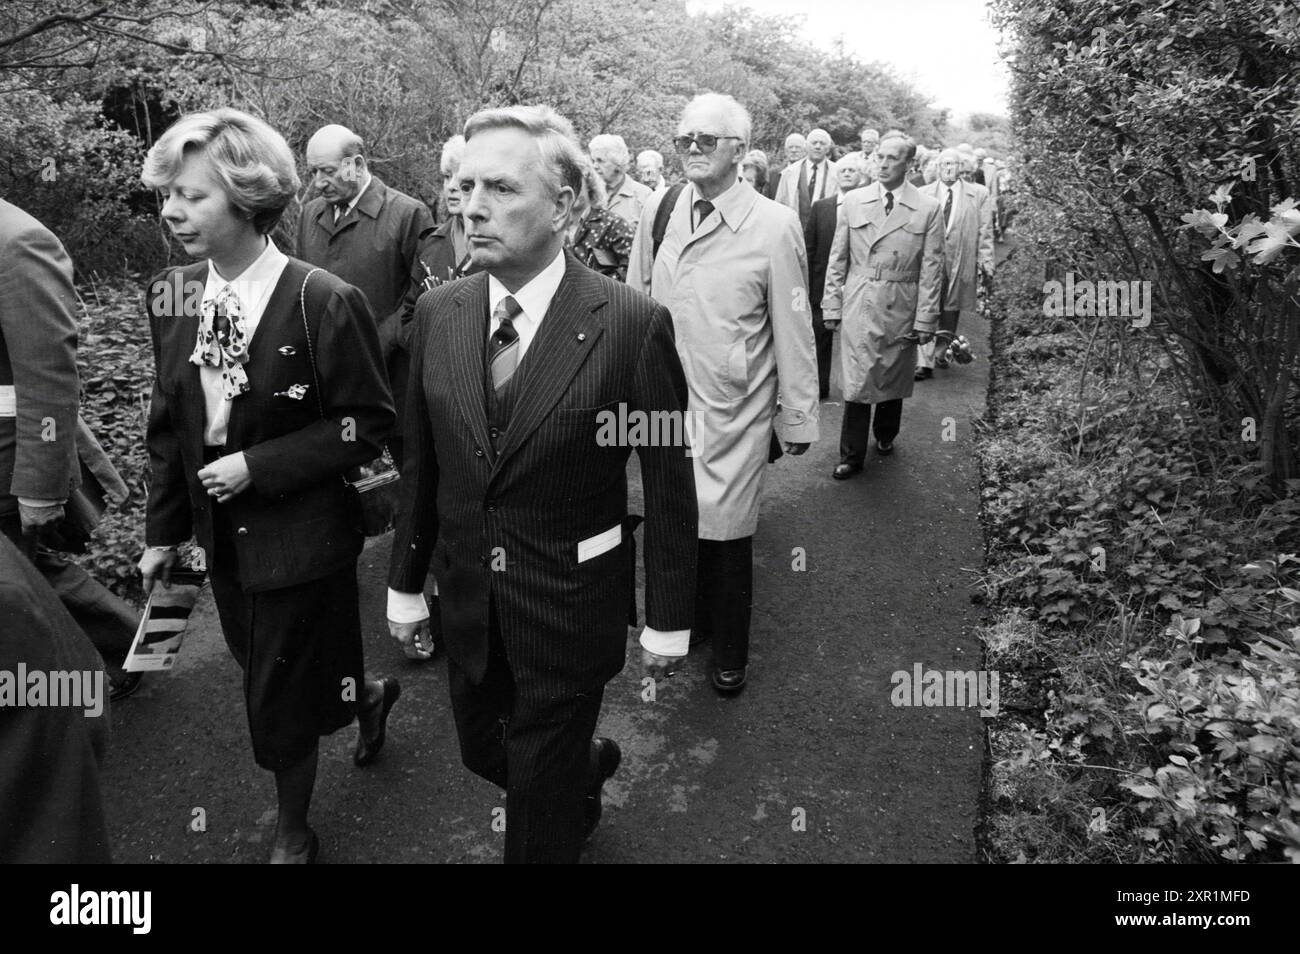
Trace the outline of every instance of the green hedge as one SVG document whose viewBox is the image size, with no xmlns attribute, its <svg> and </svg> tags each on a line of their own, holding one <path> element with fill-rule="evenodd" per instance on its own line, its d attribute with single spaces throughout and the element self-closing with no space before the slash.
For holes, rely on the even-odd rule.
<svg viewBox="0 0 1300 954">
<path fill-rule="evenodd" d="M 1123 361 L 1093 348 L 1085 324 L 1043 316 L 1043 264 L 1027 243 L 1000 273 L 994 304 L 994 374 L 989 425 L 982 434 L 983 512 L 990 544 L 986 586 L 999 615 L 986 637 L 990 668 L 1002 672 L 1002 716 L 991 729 L 993 767 L 989 844 L 992 861 L 1085 862 L 1300 861 L 1300 549 L 1300 481 L 1290 481 L 1286 498 L 1273 495 L 1244 441 L 1226 441 L 1209 460 L 1196 456 L 1198 416 L 1173 387 L 1162 352 L 1140 336 L 1129 336 Z"/>
</svg>

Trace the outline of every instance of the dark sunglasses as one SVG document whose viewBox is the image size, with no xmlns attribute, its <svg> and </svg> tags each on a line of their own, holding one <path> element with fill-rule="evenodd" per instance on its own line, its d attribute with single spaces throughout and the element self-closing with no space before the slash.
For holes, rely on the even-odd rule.
<svg viewBox="0 0 1300 954">
<path fill-rule="evenodd" d="M 698 134 L 693 136 L 689 135 L 676 136 L 672 141 L 677 152 L 683 154 L 688 154 L 693 143 L 702 154 L 711 154 L 716 148 L 718 141 L 723 139 L 740 140 L 739 136 L 717 136 L 709 134 Z"/>
</svg>

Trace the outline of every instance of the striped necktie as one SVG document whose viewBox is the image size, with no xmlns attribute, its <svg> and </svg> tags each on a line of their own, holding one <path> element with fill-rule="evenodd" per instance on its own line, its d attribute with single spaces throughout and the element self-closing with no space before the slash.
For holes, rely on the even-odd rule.
<svg viewBox="0 0 1300 954">
<path fill-rule="evenodd" d="M 494 390 L 498 395 L 509 381 L 517 369 L 519 361 L 519 335 L 513 324 L 514 317 L 521 313 L 522 309 L 513 297 L 507 296 L 498 305 L 493 313 L 493 319 L 499 322 L 499 326 L 489 340 L 488 361 Z"/>
</svg>

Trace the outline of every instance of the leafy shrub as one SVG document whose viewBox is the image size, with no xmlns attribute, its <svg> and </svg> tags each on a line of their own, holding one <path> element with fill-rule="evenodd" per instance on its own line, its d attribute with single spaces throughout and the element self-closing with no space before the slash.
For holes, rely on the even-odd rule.
<svg viewBox="0 0 1300 954">
<path fill-rule="evenodd" d="M 1196 452 L 1205 440 L 1197 410 L 1160 374 L 1169 358 L 1159 349 L 1132 349 L 1122 366 L 1099 370 L 1099 355 L 1077 346 L 1081 333 L 1045 322 L 1026 290 L 1042 283 L 1029 243 L 1000 277 L 994 300 L 994 384 L 980 446 L 988 559 L 986 586 L 1000 616 L 985 638 L 989 666 L 1002 674 L 1004 717 L 991 725 L 991 811 L 985 827 L 993 860 L 1047 862 L 1300 861 L 1297 779 L 1300 768 L 1300 625 L 1300 508 L 1300 481 L 1289 481 L 1281 498 L 1241 452 L 1239 435 L 1214 432 L 1213 467 Z"/>
</svg>

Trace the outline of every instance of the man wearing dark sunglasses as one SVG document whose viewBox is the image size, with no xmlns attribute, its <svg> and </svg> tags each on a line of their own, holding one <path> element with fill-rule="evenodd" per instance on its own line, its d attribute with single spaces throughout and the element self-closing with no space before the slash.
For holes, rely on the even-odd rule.
<svg viewBox="0 0 1300 954">
<path fill-rule="evenodd" d="M 761 485 L 774 427 L 786 454 L 801 455 L 818 435 L 818 376 L 807 295 L 807 268 L 803 238 L 796 212 L 761 195 L 739 179 L 739 168 L 748 148 L 751 122 L 745 109 L 731 97 L 704 93 L 685 107 L 674 143 L 688 180 L 685 189 L 651 197 L 642 215 L 629 266 L 628 283 L 666 305 L 673 316 L 677 348 L 688 384 L 700 540 L 694 632 L 713 645 L 712 685 L 723 694 L 738 692 L 746 683 L 753 584 L 753 536 L 756 529 Z M 656 250 L 654 234 L 658 207 L 672 195 L 675 202 Z M 685 656 L 685 645 L 644 646 L 657 655 Z"/>
</svg>

